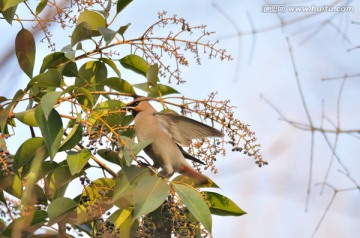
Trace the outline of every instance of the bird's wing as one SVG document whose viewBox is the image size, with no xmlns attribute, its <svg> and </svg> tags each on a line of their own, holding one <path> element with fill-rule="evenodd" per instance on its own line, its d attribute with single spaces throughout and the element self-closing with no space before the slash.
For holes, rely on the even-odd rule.
<svg viewBox="0 0 360 238">
<path fill-rule="evenodd" d="M 207 137 L 222 137 L 225 135 L 221 131 L 199 122 L 189 118 L 182 116 L 170 113 L 162 113 L 158 112 L 153 114 L 159 122 L 163 130 L 167 133 L 173 138 L 176 143 L 187 148 L 190 144 L 192 139 L 197 139 Z"/>
<path fill-rule="evenodd" d="M 185 151 L 181 146 L 177 144 L 177 146 L 181 152 L 183 154 L 184 158 L 188 159 L 201 164 L 206 165 L 204 162 L 194 157 Z"/>
</svg>

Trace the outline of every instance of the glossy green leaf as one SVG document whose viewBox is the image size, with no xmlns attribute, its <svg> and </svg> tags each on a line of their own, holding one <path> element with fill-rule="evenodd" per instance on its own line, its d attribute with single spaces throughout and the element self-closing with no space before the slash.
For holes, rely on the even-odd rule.
<svg viewBox="0 0 360 238">
<path fill-rule="evenodd" d="M 123 173 L 120 173 L 118 177 L 116 179 L 112 201 L 115 205 L 122 202 L 120 199 L 125 198 L 132 195 L 135 189 L 135 184 L 131 183 L 132 182 L 128 180 L 130 179 Z M 127 207 L 125 206 L 118 206 L 121 207 Z"/>
<path fill-rule="evenodd" d="M 145 92 L 150 92 L 150 88 L 148 83 L 146 81 L 145 83 L 133 84 L 132 86 L 141 90 Z"/>
<path fill-rule="evenodd" d="M 37 5 L 36 10 L 36 15 L 40 14 L 46 6 L 48 2 L 48 0 L 41 0 L 41 2 Z"/>
<path fill-rule="evenodd" d="M 17 170 L 29 163 L 36 158 L 40 158 L 43 162 L 48 156 L 48 151 L 45 143 L 42 137 L 35 137 L 27 140 L 19 147 L 14 157 L 14 169 Z"/>
<path fill-rule="evenodd" d="M 48 215 L 51 221 L 57 220 L 58 221 L 65 217 L 70 213 L 74 211 L 78 204 L 70 198 L 62 197 L 63 198 L 58 198 L 52 201 L 48 207 L 47 212 L 48 210 Z"/>
<path fill-rule="evenodd" d="M 81 23 L 77 25 L 72 34 L 71 39 L 71 46 L 74 46 L 75 44 L 84 40 L 91 39 L 91 27 L 89 23 L 85 22 L 81 22 Z"/>
<path fill-rule="evenodd" d="M 219 186 L 214 182 L 210 179 L 204 175 L 202 175 L 208 179 L 208 183 L 207 184 L 203 184 L 201 183 L 197 180 L 188 176 L 184 175 L 179 175 L 173 179 L 172 182 L 176 183 L 180 183 L 190 185 L 195 187 L 196 188 L 219 188 Z"/>
<path fill-rule="evenodd" d="M 121 75 L 119 70 L 116 65 L 114 61 L 108 58 L 100 58 L 99 60 L 103 62 L 113 69 L 115 73 L 116 73 L 119 78 L 121 78 Z"/>
<path fill-rule="evenodd" d="M 71 61 L 65 64 L 64 64 L 58 68 L 59 71 L 61 75 L 69 77 L 76 77 L 78 74 L 77 64 L 74 62 Z"/>
<path fill-rule="evenodd" d="M 42 226 L 47 222 L 46 219 L 48 218 L 48 214 L 46 211 L 40 210 L 36 210 L 32 212 L 29 212 L 25 215 L 22 216 L 16 219 L 9 224 L 3 233 L 1 233 L 1 237 L 29 237 L 38 229 Z"/>
<path fill-rule="evenodd" d="M 126 31 L 131 24 L 132 23 L 129 23 L 125 25 L 120 27 L 118 31 L 119 34 L 123 36 Z"/>
<path fill-rule="evenodd" d="M 138 143 L 135 143 L 133 140 L 123 136 L 122 135 L 122 139 L 126 145 L 122 149 L 123 156 L 126 161 L 128 167 L 130 165 L 135 158 L 138 153 L 151 143 L 151 141 L 150 140 L 142 141 Z"/>
<path fill-rule="evenodd" d="M 3 0 L 3 7 L 2 11 L 4 11 L 11 7 L 18 5 L 18 4 L 23 2 L 26 0 Z"/>
<path fill-rule="evenodd" d="M 52 171 L 59 166 L 56 162 L 52 161 L 42 161 L 40 168 L 37 172 L 35 180 L 36 182 L 43 178 Z M 25 178 L 30 172 L 32 168 L 32 164 L 30 163 L 26 163 L 22 168 L 21 174 L 22 178 Z"/>
<path fill-rule="evenodd" d="M 103 37 L 106 43 L 106 45 L 110 44 L 111 42 L 114 38 L 117 33 L 117 32 L 114 31 L 108 28 L 104 27 L 98 27 L 98 29 L 100 33 Z"/>
<path fill-rule="evenodd" d="M 93 125 L 101 124 L 108 128 L 109 127 L 114 128 L 122 126 L 125 118 L 126 113 L 122 109 L 126 104 L 118 100 L 108 100 L 98 104 L 93 110 L 90 115 L 88 121 L 90 123 Z"/>
<path fill-rule="evenodd" d="M 75 92 L 79 93 L 84 94 L 83 96 L 79 96 L 79 102 L 81 102 L 83 106 L 87 107 L 88 108 L 92 108 L 94 104 L 94 98 L 90 91 L 82 87 L 77 87 L 73 89 L 75 89 Z"/>
<path fill-rule="evenodd" d="M 133 217 L 133 219 L 139 218 L 141 216 L 149 213 L 153 211 L 161 205 L 165 200 L 170 191 L 169 185 L 161 178 L 157 176 L 153 176 L 149 175 L 150 176 L 145 176 L 140 179 L 135 190 L 134 196 L 135 202 L 135 207 Z"/>
<path fill-rule="evenodd" d="M 98 91 L 102 91 L 104 90 L 104 86 L 100 83 L 107 78 L 107 69 L 104 63 L 100 61 L 90 61 L 83 64 L 79 70 L 79 74 L 77 78 L 76 76 L 75 82 L 75 86 L 79 88 L 83 87 L 91 92 Z M 78 99 L 79 103 L 85 106 L 84 104 L 86 97 L 82 96 L 81 95 Z M 100 95 L 93 95 L 94 102 L 95 104 L 97 100 L 99 96 Z"/>
<path fill-rule="evenodd" d="M 57 70 L 53 69 L 49 69 L 49 70 L 42 74 L 40 76 L 37 83 L 37 86 L 42 87 L 60 87 L 62 78 L 60 72 Z"/>
<path fill-rule="evenodd" d="M 88 10 L 86 10 L 80 13 L 77 24 L 81 24 L 81 23 L 85 22 L 89 24 L 91 30 L 98 30 L 98 27 L 106 27 L 106 24 L 105 19 L 102 15 L 97 12 Z"/>
<path fill-rule="evenodd" d="M 22 98 L 24 95 L 25 94 L 23 90 L 18 90 L 15 94 L 10 104 L 4 109 L 0 110 L 0 131 L 2 132 L 6 131 L 6 126 L 7 124 L 10 111 L 14 103 L 18 101 L 18 99 Z"/>
<path fill-rule="evenodd" d="M 118 154 L 110 149 L 110 150 L 105 149 L 101 149 L 97 151 L 97 154 L 107 161 L 115 164 L 119 165 L 119 159 Z"/>
<path fill-rule="evenodd" d="M 131 70 L 144 76 L 146 76 L 146 73 L 150 66 L 144 59 L 139 56 L 134 54 L 130 54 L 120 59 L 120 62 L 123 67 Z"/>
<path fill-rule="evenodd" d="M 47 179 L 48 187 L 48 191 L 47 189 L 48 194 L 51 194 L 52 198 L 60 197 L 64 195 L 67 186 L 72 179 L 71 173 L 69 169 L 69 166 L 65 165 L 61 165 L 63 166 L 59 166 L 49 173 L 46 179 Z"/>
<path fill-rule="evenodd" d="M 38 205 L 40 204 L 47 205 L 47 199 L 44 190 L 39 185 L 35 184 L 31 189 L 30 188 L 26 188 L 24 192 L 25 195 L 29 189 L 29 197 L 25 200 L 23 195 L 21 202 L 22 202 L 22 205 Z"/>
<path fill-rule="evenodd" d="M 67 155 L 66 159 L 69 166 L 70 171 L 72 175 L 76 174 L 82 171 L 84 167 L 87 163 L 91 156 L 91 151 L 87 149 L 82 149 L 81 151 L 77 152 L 73 152 L 71 151 L 67 153 Z"/>
<path fill-rule="evenodd" d="M 133 219 L 132 218 L 132 210 L 130 209 L 119 209 L 113 213 L 112 214 L 108 219 L 111 222 L 116 226 L 114 227 L 120 228 L 121 225 L 129 218 Z"/>
<path fill-rule="evenodd" d="M 121 170 L 118 177 L 116 178 L 116 182 L 114 188 L 114 192 L 112 200 L 113 203 L 115 203 L 122 198 L 129 196 L 132 196 L 133 192 L 134 192 L 135 186 L 140 179 L 145 176 L 150 176 L 149 169 L 141 167 L 129 166 L 131 167 L 126 167 Z"/>
<path fill-rule="evenodd" d="M 46 69 L 59 67 L 60 66 L 71 61 L 67 58 L 66 58 L 63 52 L 55 52 L 46 56 L 43 61 L 40 71 L 40 73 L 46 72 L 45 71 Z"/>
<path fill-rule="evenodd" d="M 3 176 L 1 173 L 0 176 L 0 191 L 3 190 L 17 198 L 21 198 L 23 188 L 21 179 L 16 175 L 11 175 Z"/>
<path fill-rule="evenodd" d="M 121 231 L 121 238 L 130 238 L 135 237 L 131 230 L 133 223 L 132 209 L 124 208 L 125 209 L 120 209 L 114 212 L 108 219 L 109 221 L 113 223 L 115 227 L 120 229 Z"/>
<path fill-rule="evenodd" d="M 42 110 L 46 120 L 48 120 L 50 114 L 53 109 L 53 107 L 61 95 L 63 93 L 61 92 L 51 91 L 53 92 L 49 92 L 44 95 L 41 100 L 41 104 Z"/>
<path fill-rule="evenodd" d="M 59 147 L 59 151 L 63 151 L 72 149 L 73 148 L 79 143 L 82 138 L 83 129 L 81 124 L 77 123 L 76 123 L 68 135 L 63 142 L 60 148 Z"/>
<path fill-rule="evenodd" d="M 151 87 L 148 92 L 148 97 L 152 97 L 156 98 L 162 96 L 173 94 L 179 94 L 179 92 L 171 87 L 166 85 L 159 84 L 155 87 Z"/>
<path fill-rule="evenodd" d="M 130 95 L 135 95 L 135 92 L 131 84 L 124 80 L 116 77 L 112 77 L 104 80 L 103 83 L 104 85 L 109 87 L 112 89 L 122 93 L 127 93 Z"/>
<path fill-rule="evenodd" d="M 198 221 L 205 227 L 205 229 L 211 233 L 212 225 L 212 219 L 209 207 L 208 206 L 201 195 L 201 194 L 191 187 L 185 185 L 177 184 L 174 183 L 173 186 L 176 192 L 191 213 L 196 219 Z"/>
<path fill-rule="evenodd" d="M 132 0 L 118 0 L 117 5 L 117 14 L 121 12 L 124 8 L 126 8 L 128 4 L 132 2 Z"/>
<path fill-rule="evenodd" d="M 12 22 L 14 18 L 17 8 L 17 5 L 16 5 L 12 7 L 11 7 L 4 11 L 2 11 L 3 16 L 8 23 L 11 24 L 12 24 Z"/>
<path fill-rule="evenodd" d="M 80 224 L 91 221 L 101 216 L 104 212 L 108 210 L 113 206 L 110 202 L 110 198 L 112 197 L 112 193 L 115 182 L 113 179 L 107 178 L 101 178 L 96 180 L 90 185 L 86 187 L 82 194 L 82 197 L 89 197 L 90 201 L 83 202 L 77 209 L 77 217 L 76 222 Z M 90 214 L 88 211 L 89 209 L 95 212 Z M 86 208 L 84 204 L 84 203 L 86 203 Z"/>
<path fill-rule="evenodd" d="M 23 123 L 29 126 L 35 127 L 39 126 L 38 125 L 35 119 L 35 108 L 33 108 L 22 112 L 16 113 L 14 113 L 15 118 L 22 122 Z"/>
<path fill-rule="evenodd" d="M 35 116 L 37 124 L 38 124 L 45 142 L 49 152 L 51 159 L 53 159 L 58 151 L 60 147 L 63 134 L 63 124 L 60 116 L 58 112 L 54 109 L 53 108 L 48 117 L 48 121 L 45 117 L 42 107 L 38 107 L 35 111 Z"/>
<path fill-rule="evenodd" d="M 23 27 L 19 32 L 16 37 L 15 44 L 15 49 L 18 62 L 22 70 L 27 74 L 29 78 L 32 78 L 34 65 L 35 63 L 35 58 L 36 48 L 34 38 L 31 32 L 27 30 Z"/>
<path fill-rule="evenodd" d="M 210 206 L 210 210 L 212 214 L 223 216 L 240 216 L 246 214 L 243 210 L 236 205 L 233 201 L 223 195 L 213 192 L 203 192 L 206 196 L 208 201 L 211 205 Z"/>
<path fill-rule="evenodd" d="M 159 81 L 158 76 L 159 69 L 158 64 L 153 64 L 155 65 L 151 65 L 148 69 L 146 73 L 147 83 L 148 81 L 149 85 L 153 86 L 154 87 L 156 86 L 158 81 Z"/>
</svg>

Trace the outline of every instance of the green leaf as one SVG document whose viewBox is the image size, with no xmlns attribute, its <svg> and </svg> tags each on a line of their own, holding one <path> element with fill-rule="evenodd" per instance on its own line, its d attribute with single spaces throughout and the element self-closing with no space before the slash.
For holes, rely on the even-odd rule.
<svg viewBox="0 0 360 238">
<path fill-rule="evenodd" d="M 59 67 L 60 66 L 71 61 L 67 58 L 66 58 L 63 52 L 55 52 L 46 56 L 43 61 L 40 71 L 40 73 L 46 72 L 45 71 L 46 69 Z"/>
<path fill-rule="evenodd" d="M 106 58 L 101 58 L 98 60 L 102 61 L 113 69 L 119 78 L 121 78 L 121 76 L 120 72 L 117 67 L 113 60 Z"/>
<path fill-rule="evenodd" d="M 134 193 L 135 186 L 139 180 L 143 177 L 146 177 L 150 175 L 149 170 L 149 169 L 141 167 L 129 166 L 131 167 L 126 167 L 121 170 L 118 177 L 116 179 L 112 201 L 112 202 L 117 204 L 120 199 L 123 198 L 130 196 L 132 197 L 133 191 Z"/>
<path fill-rule="evenodd" d="M 80 13 L 78 20 L 78 24 L 85 22 L 89 24 L 91 30 L 96 31 L 98 31 L 98 27 L 106 27 L 106 23 L 105 19 L 102 15 L 95 11 L 86 10 Z"/>
<path fill-rule="evenodd" d="M 156 87 L 158 80 L 159 82 L 158 75 L 159 69 L 158 64 L 153 64 L 155 65 L 151 65 L 148 69 L 146 73 L 147 83 L 148 81 L 149 85 Z"/>
<path fill-rule="evenodd" d="M 58 151 L 60 147 L 63 134 L 63 124 L 60 116 L 56 110 L 52 109 L 48 117 L 48 121 L 45 117 L 42 107 L 38 107 L 35 111 L 35 116 L 37 124 L 38 124 L 45 142 L 49 152 L 51 159 L 53 159 Z"/>
<path fill-rule="evenodd" d="M 59 147 L 59 152 L 62 151 L 69 150 L 76 146 L 79 143 L 82 138 L 83 128 L 82 130 L 82 125 L 78 123 L 76 123 L 68 135 L 63 142 L 60 148 Z"/>
<path fill-rule="evenodd" d="M 176 177 L 172 180 L 172 182 L 185 184 L 193 186 L 196 188 L 205 188 L 203 187 L 210 188 L 219 188 L 219 186 L 214 182 L 210 179 L 204 175 L 201 175 L 208 179 L 208 183 L 207 184 L 203 184 L 201 183 L 197 180 L 188 176 L 184 175 L 180 175 Z"/>
<path fill-rule="evenodd" d="M 132 23 L 127 23 L 129 24 L 120 27 L 118 31 L 119 34 L 123 36 L 126 31 L 131 24 Z"/>
<path fill-rule="evenodd" d="M 124 80 L 116 77 L 112 77 L 106 79 L 102 82 L 104 85 L 109 87 L 112 89 L 122 93 L 127 93 L 131 95 L 135 95 L 135 92 L 131 84 Z"/>
<path fill-rule="evenodd" d="M 173 94 L 179 94 L 179 92 L 171 87 L 166 85 L 159 84 L 155 87 L 151 87 L 148 92 L 148 97 L 152 97 L 156 98 L 162 96 Z"/>
<path fill-rule="evenodd" d="M 36 15 L 40 14 L 46 6 L 48 2 L 48 0 L 41 0 L 41 2 L 37 5 L 36 10 Z"/>
<path fill-rule="evenodd" d="M 42 74 L 41 73 L 37 83 L 37 86 L 42 87 L 60 87 L 62 78 L 60 72 L 57 70 L 53 69 L 49 69 L 49 70 Z"/>
<path fill-rule="evenodd" d="M 132 221 L 132 210 L 130 209 L 118 209 L 117 211 L 113 212 L 111 216 L 107 219 L 114 224 L 116 228 L 120 228 L 123 223 L 127 221 L 126 220 L 130 218 Z"/>
<path fill-rule="evenodd" d="M 68 185 L 72 178 L 70 170 L 68 165 L 63 165 L 59 166 L 49 173 L 49 174 L 46 179 L 47 179 L 49 185 L 48 189 L 49 194 L 50 194 L 54 195 L 51 197 L 55 197 L 55 194 L 53 194 L 54 192 L 62 187 L 66 187 Z"/>
<path fill-rule="evenodd" d="M 89 117 L 88 122 L 94 125 L 100 124 L 106 126 L 106 128 L 111 129 L 122 126 L 125 118 L 126 113 L 122 109 L 126 104 L 118 100 L 109 100 L 102 102 L 97 105 L 96 106 L 91 113 Z"/>
<path fill-rule="evenodd" d="M 81 23 L 77 25 L 72 34 L 71 39 L 71 46 L 74 46 L 75 44 L 84 40 L 91 39 L 91 26 L 86 22 L 81 22 Z"/>
<path fill-rule="evenodd" d="M 36 48 L 34 39 L 32 33 L 24 28 L 22 28 L 19 32 L 16 37 L 15 44 L 15 49 L 18 62 L 22 70 L 27 74 L 29 78 L 32 78 L 34 65 L 35 63 L 35 58 Z"/>
<path fill-rule="evenodd" d="M 32 188 L 30 189 L 28 187 L 25 189 L 24 194 L 25 194 L 30 190 L 28 198 L 24 199 L 24 195 L 21 200 L 22 204 L 23 205 L 38 205 L 40 204 L 47 205 L 47 199 L 43 189 L 39 185 L 35 184 L 34 184 Z"/>
<path fill-rule="evenodd" d="M 16 113 L 14 113 L 15 118 L 19 120 L 21 122 L 29 126 L 36 127 L 38 127 L 38 125 L 35 119 L 35 108 L 33 108 L 22 112 Z"/>
<path fill-rule="evenodd" d="M 53 92 L 49 92 L 44 95 L 41 100 L 41 107 L 46 120 L 48 120 L 50 114 L 53 109 L 53 107 L 61 95 L 63 93 L 61 92 L 51 91 Z"/>
<path fill-rule="evenodd" d="M 16 153 L 14 157 L 14 169 L 17 170 L 29 163 L 35 158 L 39 158 L 43 161 L 48 157 L 48 153 L 46 145 L 42 137 L 35 137 L 27 140 L 20 146 Z"/>
<path fill-rule="evenodd" d="M 38 175 L 39 175 L 42 168 L 42 164 L 48 155 L 47 154 L 46 147 L 44 143 L 42 143 L 41 148 L 42 149 L 39 149 L 35 148 L 35 153 L 32 154 L 36 154 L 33 159 L 29 162 L 27 164 L 30 169 L 26 176 L 26 179 L 25 189 L 23 193 L 21 198 L 22 204 L 27 205 L 31 203 L 34 203 L 34 199 L 33 194 L 35 185 L 38 180 Z M 23 171 L 22 172 L 22 178 L 25 178 Z M 24 153 L 28 153 L 27 151 Z"/>
<path fill-rule="evenodd" d="M 135 158 L 138 153 L 146 147 L 152 142 L 151 140 L 147 140 L 139 142 L 140 143 L 135 143 L 132 139 L 122 136 L 122 139 L 126 145 L 122 149 L 123 156 L 126 161 L 127 166 L 131 166 L 130 165 Z"/>
<path fill-rule="evenodd" d="M 211 233 L 212 225 L 212 219 L 210 211 L 208 206 L 199 192 L 188 186 L 174 183 L 173 186 L 176 192 L 179 196 L 188 209 L 198 222 L 199 221 L 205 228 L 205 229 Z"/>
<path fill-rule="evenodd" d="M 3 233 L 1 233 L 2 237 L 29 237 L 34 234 L 34 232 L 46 223 L 46 219 L 48 218 L 48 215 L 46 211 L 38 210 L 36 210 L 32 212 L 28 212 L 27 214 L 20 217 L 16 219 L 11 223 L 9 224 Z"/>
<path fill-rule="evenodd" d="M 62 65 L 62 66 L 57 69 L 60 73 L 61 75 L 69 77 L 76 77 L 78 75 L 78 71 L 76 63 L 72 61 L 71 61 L 67 63 Z"/>
<path fill-rule="evenodd" d="M 103 36 L 106 43 L 106 45 L 110 44 L 111 42 L 114 38 L 117 33 L 117 32 L 114 31 L 108 28 L 104 27 L 98 27 L 98 29 L 101 35 Z"/>
<path fill-rule="evenodd" d="M 135 190 L 134 196 L 135 202 L 135 207 L 133 217 L 133 219 L 139 218 L 141 216 L 149 213 L 153 211 L 161 205 L 165 200 L 170 191 L 169 185 L 161 178 L 157 176 L 153 176 L 149 175 L 150 176 L 145 176 L 140 179 Z"/>
<path fill-rule="evenodd" d="M 130 54 L 120 59 L 120 62 L 123 67 L 131 70 L 144 76 L 146 76 L 146 73 L 150 66 L 144 59 L 139 56 L 134 54 Z"/>
<path fill-rule="evenodd" d="M 35 181 L 37 182 L 39 180 L 43 178 L 52 171 L 59 166 L 56 162 L 52 161 L 42 161 L 41 164 L 40 168 L 37 172 Z M 28 173 L 30 173 L 32 170 L 32 164 L 30 163 L 26 163 L 22 168 L 21 174 L 22 178 L 22 179 L 26 177 Z"/>
<path fill-rule="evenodd" d="M 125 7 L 127 7 L 128 4 L 132 2 L 132 0 L 118 0 L 117 5 L 117 14 L 121 12 Z"/>
<path fill-rule="evenodd" d="M 60 221 L 61 220 L 72 212 L 74 211 L 78 204 L 70 198 L 62 197 L 63 198 L 58 198 L 52 201 L 48 207 L 48 213 L 50 220 L 50 222 Z"/>
<path fill-rule="evenodd" d="M 0 191 L 5 191 L 10 194 L 17 198 L 21 198 L 23 188 L 21 179 L 16 175 L 11 175 L 3 176 L 1 173 L 0 175 Z"/>
<path fill-rule="evenodd" d="M 107 78 L 107 69 L 104 63 L 100 61 L 90 61 L 83 64 L 79 70 L 79 74 L 77 78 L 76 76 L 75 82 L 75 86 L 79 88 L 83 87 L 91 92 L 98 91 L 102 91 L 105 87 L 100 83 Z M 79 103 L 85 106 L 87 106 L 88 105 L 84 105 L 86 99 L 83 95 L 78 98 Z M 95 104 L 97 100 L 99 96 L 99 95 L 93 95 L 94 101 Z"/>
<path fill-rule="evenodd" d="M 85 95 L 83 96 L 79 96 L 78 99 L 82 104 L 83 105 L 88 108 L 92 108 L 94 104 L 94 98 L 90 91 L 82 87 L 76 87 L 75 90 L 77 93 L 81 93 Z"/>
<path fill-rule="evenodd" d="M 2 11 L 4 11 L 11 7 L 18 5 L 20 3 L 26 1 L 24 0 L 3 0 L 3 7 Z"/>
<path fill-rule="evenodd" d="M 133 84 L 132 86 L 141 90 L 145 92 L 150 92 L 150 88 L 148 83 L 146 81 L 145 83 Z"/>
<path fill-rule="evenodd" d="M 14 103 L 18 101 L 18 99 L 22 98 L 24 95 L 25 94 L 23 90 L 18 90 L 15 94 L 10 104 L 4 109 L 0 110 L 0 131 L 4 133 L 5 129 L 6 131 L 6 126 L 7 124 L 10 111 Z"/>
<path fill-rule="evenodd" d="M 97 151 L 97 154 L 107 161 L 115 164 L 119 165 L 119 158 L 117 153 L 111 150 L 103 149 L 101 149 Z"/>
<path fill-rule="evenodd" d="M 11 7 L 4 11 L 2 11 L 3 16 L 8 23 L 11 24 L 12 24 L 12 22 L 14 18 L 17 8 L 17 5 L 16 5 L 12 7 Z"/>
<path fill-rule="evenodd" d="M 211 205 L 210 206 L 210 210 L 212 214 L 223 216 L 240 216 L 246 214 L 243 210 L 236 205 L 233 201 L 223 195 L 213 192 L 203 192 L 206 196 Z"/>
<path fill-rule="evenodd" d="M 77 152 L 73 152 L 71 151 L 67 153 L 67 155 L 66 159 L 69 166 L 70 171 L 72 175 L 76 174 L 82 171 L 84 167 L 87 163 L 89 159 L 91 156 L 91 151 L 87 149 L 82 149 L 81 151 Z"/>
</svg>

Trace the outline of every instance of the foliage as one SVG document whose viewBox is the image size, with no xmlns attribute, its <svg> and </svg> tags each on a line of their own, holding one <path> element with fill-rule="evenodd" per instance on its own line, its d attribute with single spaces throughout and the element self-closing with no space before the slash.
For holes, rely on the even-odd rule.
<svg viewBox="0 0 360 238">
<path fill-rule="evenodd" d="M 48 234 L 64 236 L 69 231 L 86 233 L 90 236 L 122 237 L 171 236 L 210 236 L 212 224 L 211 214 L 240 216 L 246 213 L 232 201 L 219 193 L 204 191 L 208 188 L 218 188 L 214 182 L 203 186 L 182 175 L 168 182 L 155 175 L 157 171 L 137 155 L 148 143 L 134 143 L 134 130 L 131 124 L 133 118 L 122 109 L 129 98 L 145 95 L 160 103 L 164 110 L 171 110 L 169 106 L 180 108 L 183 115 L 197 114 L 201 120 L 221 128 L 228 136 L 224 139 L 208 139 L 193 141 L 188 152 L 205 162 L 215 172 L 215 155 L 220 154 L 225 155 L 227 146 L 252 157 L 260 167 L 266 164 L 262 159 L 254 134 L 247 125 L 234 118 L 229 100 L 215 100 L 216 93 L 211 93 L 208 99 L 200 100 L 178 96 L 179 92 L 172 87 L 161 82 L 163 78 L 176 79 L 177 83 L 186 82 L 181 78 L 179 66 L 188 66 L 185 50 L 195 56 L 196 61 L 200 63 L 199 47 L 203 48 L 210 58 L 231 59 L 226 51 L 215 47 L 216 43 L 202 43 L 202 38 L 210 35 L 205 26 L 191 26 L 183 19 L 176 16 L 167 17 L 165 12 L 159 14 L 159 20 L 153 24 L 138 38 L 125 39 L 130 23 L 115 30 L 110 28 L 115 19 L 132 0 L 121 0 L 116 3 L 116 13 L 110 11 L 113 6 L 100 1 L 104 11 L 89 10 L 90 6 L 81 1 L 76 1 L 80 14 L 75 18 L 67 11 L 72 8 L 63 7 L 58 20 L 65 29 L 64 19 L 76 23 L 67 46 L 44 57 L 38 75 L 34 70 L 36 46 L 32 32 L 24 28 L 20 30 L 15 40 L 16 54 L 20 67 L 29 78 L 28 84 L 10 99 L 0 97 L 0 165 L 0 200 L 9 220 L 1 221 L 0 230 L 2 237 L 27 236 L 40 229 Z M 40 0 L 34 12 L 26 1 L 0 0 L 0 9 L 3 17 L 11 24 L 18 4 L 25 5 L 33 14 L 48 41 L 50 48 L 54 49 L 45 23 L 38 17 L 41 12 L 55 2 Z M 6 147 L 7 137 L 16 137 L 18 123 L 28 126 L 32 136 L 22 144 L 13 156 Z M 81 183 L 83 189 L 74 199 L 66 198 L 65 194 L 70 183 Z M 136 84 L 121 78 L 123 70 L 129 70 L 139 74 L 143 81 Z M 165 37 L 154 37 L 155 30 L 169 25 L 177 28 L 177 33 L 170 33 Z M 105 175 L 93 181 L 87 175 L 90 168 L 96 168 Z M 118 60 L 115 49 L 130 46 L 134 49 Z M 175 70 L 165 64 L 167 58 L 172 58 L 175 65 Z M 200 32 L 200 36 L 194 40 L 182 36 L 186 34 L 190 36 Z M 26 105 L 27 109 L 22 111 L 22 105 Z M 54 233 L 54 223 L 58 229 Z M 85 49 L 90 45 L 92 50 Z"/>
</svg>

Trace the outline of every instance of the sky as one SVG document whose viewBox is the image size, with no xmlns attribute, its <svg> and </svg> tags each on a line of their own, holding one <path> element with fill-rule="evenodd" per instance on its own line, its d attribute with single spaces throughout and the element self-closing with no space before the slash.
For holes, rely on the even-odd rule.
<svg viewBox="0 0 360 238">
<path fill-rule="evenodd" d="M 267 167 L 258 168 L 252 159 L 242 155 L 229 152 L 226 157 L 217 158 L 218 175 L 205 171 L 221 188 L 221 193 L 229 197 L 249 214 L 239 217 L 213 217 L 213 237 L 219 237 L 334 237 L 359 237 L 360 213 L 360 190 L 353 189 L 360 181 L 360 163 L 358 150 L 359 140 L 356 135 L 340 134 L 337 140 L 334 133 L 325 133 L 332 145 L 337 144 L 334 154 L 321 133 L 315 131 L 313 146 L 310 132 L 295 128 L 289 121 L 309 124 L 296 80 L 300 83 L 306 107 L 314 125 L 332 130 L 338 121 L 341 129 L 357 129 L 360 116 L 359 91 L 360 77 L 348 77 L 342 89 L 342 75 L 359 75 L 358 62 L 360 50 L 355 48 L 360 45 L 360 4 L 356 1 L 276 1 L 225 0 L 220 3 L 202 0 L 194 1 L 180 0 L 171 2 L 163 0 L 154 1 L 136 0 L 127 7 L 114 25 L 120 26 L 132 22 L 128 32 L 131 37 L 140 34 L 157 19 L 157 12 L 165 10 L 171 15 L 176 14 L 183 17 L 193 25 L 207 24 L 209 30 L 217 32 L 211 38 L 220 40 L 219 46 L 228 50 L 234 58 L 232 62 L 204 59 L 201 66 L 195 64 L 183 69 L 182 76 L 188 83 L 173 86 L 188 97 L 205 98 L 213 91 L 218 91 L 218 99 L 230 99 L 232 104 L 237 106 L 235 116 L 245 123 L 250 125 L 262 147 L 262 157 L 270 163 Z M 3 78 L 0 82 L 0 95 L 11 97 L 18 87 L 23 87 L 26 80 L 13 57 L 6 67 L 0 67 L 0 72 Z M 351 5 L 354 11 L 346 12 L 290 12 L 289 6 L 326 6 L 336 2 L 338 6 Z M 8 32 L 7 37 L 1 37 L 0 43 L 7 48 L 13 46 L 14 39 L 21 26 L 15 23 L 13 27 L 2 21 L 0 25 L 0 32 Z M 66 45 L 69 39 L 59 28 L 54 33 L 58 49 Z M 326 183 L 338 190 L 333 201 L 334 191 L 327 185 L 321 194 L 321 187 L 330 161 L 333 161 Z M 38 60 L 50 52 L 46 44 L 38 44 Z M 310 155 L 313 148 L 312 177 L 308 202 L 306 202 L 310 169 Z M 283 12 L 271 12 L 263 9 L 278 8 L 285 5 Z M 335 153 L 349 172 L 348 176 L 344 174 L 344 168 L 336 161 Z M 22 141 L 17 141 L 9 145 L 13 152 Z M 124 77 L 132 77 L 124 72 Z M 321 80 L 334 77 L 338 79 Z M 15 70 L 6 70 L 10 67 Z"/>
</svg>

